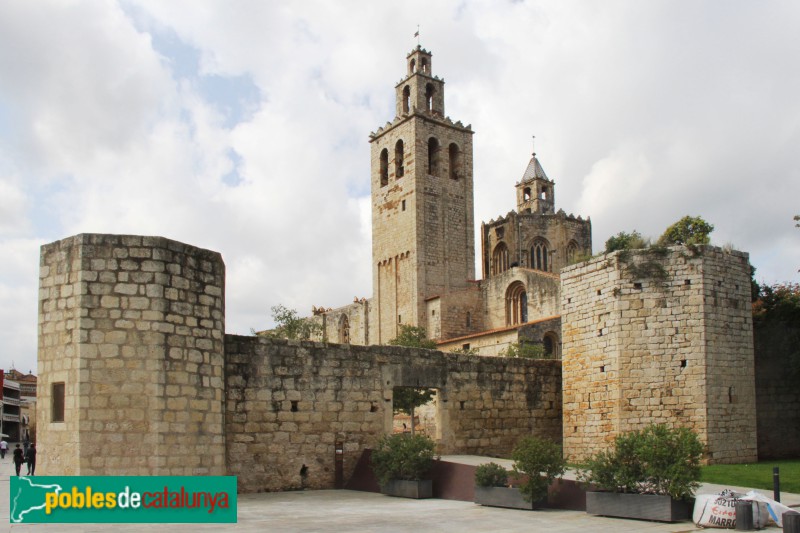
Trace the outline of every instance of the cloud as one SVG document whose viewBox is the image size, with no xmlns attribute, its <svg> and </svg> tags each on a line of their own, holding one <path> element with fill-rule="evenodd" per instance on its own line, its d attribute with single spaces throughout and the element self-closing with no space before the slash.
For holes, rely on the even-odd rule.
<svg viewBox="0 0 800 533">
<path fill-rule="evenodd" d="M 799 234 L 790 217 L 799 212 L 800 176 L 794 151 L 800 140 L 800 71 L 792 67 L 800 57 L 800 43 L 795 36 L 800 6 L 787 2 L 713 4 L 699 1 L 676 10 L 671 2 L 457 2 L 238 2 L 232 5 L 183 0 L 75 4 L 44 1 L 6 5 L 0 23 L 0 243 L 18 258 L 0 265 L 0 297 L 5 308 L 35 307 L 38 244 L 82 232 L 157 234 L 221 252 L 227 264 L 227 329 L 242 334 L 268 325 L 270 306 L 280 303 L 307 313 L 312 305 L 339 306 L 371 293 L 369 186 L 370 152 L 367 135 L 394 116 L 394 86 L 405 73 L 405 54 L 417 43 L 411 35 L 421 23 L 422 45 L 434 52 L 434 73 L 446 79 L 446 114 L 475 128 L 475 223 L 498 216 L 515 207 L 514 183 L 520 179 L 530 156 L 532 134 L 541 163 L 556 185 L 557 208 L 592 218 L 596 251 L 611 234 L 634 228 L 653 237 L 684 214 L 701 215 L 715 225 L 714 240 L 749 250 L 762 280 L 797 280 Z M 8 312 L 2 337 L 14 347 L 14 362 L 31 361 L 35 355 L 35 317 Z"/>
</svg>

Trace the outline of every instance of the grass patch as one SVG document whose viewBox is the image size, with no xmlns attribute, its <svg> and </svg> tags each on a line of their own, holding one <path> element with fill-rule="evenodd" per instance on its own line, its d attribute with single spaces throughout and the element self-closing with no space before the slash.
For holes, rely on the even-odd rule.
<svg viewBox="0 0 800 533">
<path fill-rule="evenodd" d="M 800 460 L 776 460 L 757 463 L 738 464 L 732 465 L 723 464 L 703 466 L 701 470 L 701 481 L 707 483 L 772 490 L 773 486 L 773 467 L 777 466 L 780 470 L 780 491 L 785 492 L 796 493 L 800 494 Z"/>
</svg>

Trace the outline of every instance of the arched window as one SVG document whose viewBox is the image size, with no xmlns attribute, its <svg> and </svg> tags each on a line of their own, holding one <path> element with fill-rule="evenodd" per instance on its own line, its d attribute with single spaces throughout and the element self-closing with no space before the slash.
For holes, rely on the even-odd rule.
<svg viewBox="0 0 800 533">
<path fill-rule="evenodd" d="M 533 244 L 531 248 L 531 268 L 543 271 L 549 271 L 550 269 L 548 253 L 548 245 L 543 239 L 537 239 Z"/>
<path fill-rule="evenodd" d="M 506 294 L 506 324 L 509 325 L 521 324 L 527 322 L 527 296 L 524 285 L 521 281 L 516 281 L 508 287 Z"/>
<path fill-rule="evenodd" d="M 501 242 L 495 247 L 492 257 L 492 274 L 496 275 L 508 270 L 509 260 L 509 256 L 508 249 L 505 243 Z"/>
<path fill-rule="evenodd" d="M 427 73 L 428 71 L 428 65 L 427 58 L 423 57 L 421 60 L 421 64 L 422 72 Z"/>
<path fill-rule="evenodd" d="M 567 265 L 575 263 L 577 258 L 578 251 L 578 247 L 577 242 L 573 240 L 567 245 L 566 258 Z"/>
<path fill-rule="evenodd" d="M 403 113 L 409 113 L 410 107 L 410 88 L 407 84 L 403 90 L 403 97 L 402 99 L 403 103 L 402 105 L 403 109 Z"/>
<path fill-rule="evenodd" d="M 347 315 L 342 315 L 339 322 L 339 342 L 343 344 L 350 344 L 350 330 L 349 319 Z"/>
<path fill-rule="evenodd" d="M 432 84 L 428 83 L 426 86 L 425 96 L 426 102 L 426 106 L 428 112 L 432 111 L 433 106 L 433 102 L 434 88 Z"/>
<path fill-rule="evenodd" d="M 550 331 L 545 334 L 543 338 L 543 342 L 544 352 L 545 358 L 556 359 L 560 359 L 561 355 L 560 350 L 560 345 L 559 341 L 558 336 L 555 332 Z"/>
<path fill-rule="evenodd" d="M 438 172 L 439 150 L 440 149 L 438 140 L 434 137 L 431 137 L 428 142 L 428 174 L 434 176 L 438 176 Z"/>
<path fill-rule="evenodd" d="M 414 59 L 413 58 L 410 62 L 410 73 L 412 73 L 416 72 L 416 60 Z"/>
<path fill-rule="evenodd" d="M 404 175 L 404 144 L 402 140 L 398 140 L 395 146 L 395 178 L 398 179 Z"/>
<path fill-rule="evenodd" d="M 385 147 L 380 154 L 380 185 L 385 187 L 388 183 L 388 172 L 389 160 L 388 151 Z"/>
<path fill-rule="evenodd" d="M 450 178 L 455 180 L 459 179 L 461 174 L 460 161 L 460 152 L 458 147 L 455 143 L 451 143 L 448 150 L 449 154 L 449 170 Z"/>
<path fill-rule="evenodd" d="M 541 190 L 540 197 L 540 199 L 545 200 L 547 200 L 548 194 L 547 189 L 543 186 Z"/>
<path fill-rule="evenodd" d="M 525 201 L 529 201 L 531 198 L 531 191 L 530 187 L 527 187 L 523 189 L 523 200 Z"/>
</svg>

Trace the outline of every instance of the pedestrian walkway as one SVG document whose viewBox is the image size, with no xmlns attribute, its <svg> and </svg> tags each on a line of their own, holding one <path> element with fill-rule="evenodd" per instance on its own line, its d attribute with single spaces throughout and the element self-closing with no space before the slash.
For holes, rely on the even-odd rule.
<svg viewBox="0 0 800 533">
<path fill-rule="evenodd" d="M 485 532 L 548 531 L 570 533 L 605 532 L 622 533 L 645 532 L 663 532 L 684 533 L 703 531 L 689 522 L 667 524 L 589 516 L 585 512 L 553 510 L 525 511 L 485 507 L 469 502 L 436 499 L 414 500 L 388 497 L 380 494 L 341 490 L 324 490 L 239 495 L 237 524 L 169 524 L 170 533 L 199 531 L 278 532 L 393 532 L 413 531 L 417 533 L 428 532 L 476 531 Z M 9 477 L 15 472 L 9 456 L 0 463 L 0 531 L 27 532 L 108 532 L 112 527 L 115 533 L 161 531 L 165 527 L 157 524 L 50 524 L 9 524 Z M 800 496 L 793 495 L 796 499 L 800 503 Z"/>
</svg>

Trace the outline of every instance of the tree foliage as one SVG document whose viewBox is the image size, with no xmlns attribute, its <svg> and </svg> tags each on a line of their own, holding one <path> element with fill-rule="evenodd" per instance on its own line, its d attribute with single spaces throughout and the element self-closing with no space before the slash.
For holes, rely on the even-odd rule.
<svg viewBox="0 0 800 533">
<path fill-rule="evenodd" d="M 510 343 L 506 348 L 500 351 L 498 355 L 505 357 L 535 359 L 541 359 L 545 358 L 545 350 L 543 345 L 536 343 L 526 342 Z"/>
<path fill-rule="evenodd" d="M 710 240 L 709 234 L 714 230 L 714 226 L 707 222 L 699 216 L 693 217 L 687 215 L 667 228 L 663 235 L 659 238 L 658 243 L 664 246 L 675 245 L 697 245 L 708 244 Z"/>
<path fill-rule="evenodd" d="M 322 331 L 322 325 L 308 318 L 303 318 L 299 317 L 297 311 L 279 304 L 271 308 L 273 321 L 275 322 L 275 328 L 269 331 L 262 333 L 263 336 L 293 340 L 309 340 L 313 337 L 319 335 Z"/>
<path fill-rule="evenodd" d="M 608 239 L 605 244 L 605 253 L 609 253 L 620 250 L 628 250 L 646 248 L 649 244 L 638 231 L 634 230 L 630 233 L 622 231 Z"/>
<path fill-rule="evenodd" d="M 425 328 L 401 324 L 399 327 L 400 331 L 397 337 L 388 341 L 388 345 L 433 349 L 437 348 L 436 342 L 432 339 L 428 339 Z"/>
<path fill-rule="evenodd" d="M 800 374 L 800 284 L 796 283 L 784 283 L 786 284 L 760 285 L 758 289 L 758 296 L 753 302 L 754 347 L 757 358 L 769 356 L 778 360 L 786 361 L 784 367 L 786 372 L 794 376 Z"/>
</svg>

